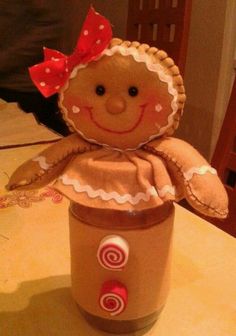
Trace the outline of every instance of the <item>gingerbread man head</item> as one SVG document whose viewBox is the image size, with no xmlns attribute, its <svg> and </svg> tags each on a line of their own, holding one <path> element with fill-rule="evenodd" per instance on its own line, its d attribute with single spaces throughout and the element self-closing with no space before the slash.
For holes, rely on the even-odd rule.
<svg viewBox="0 0 236 336">
<path fill-rule="evenodd" d="M 111 29 L 109 21 L 96 12 L 91 8 L 85 21 L 74 53 L 70 56 L 66 56 L 56 51 L 45 49 L 45 62 L 35 66 L 30 69 L 31 76 L 36 85 L 45 96 L 59 92 L 59 105 L 66 121 L 72 129 L 88 141 L 121 150 L 135 149 L 155 138 L 167 134 L 171 134 L 177 128 L 185 100 L 185 92 L 182 79 L 172 59 L 168 57 L 166 53 L 155 48 L 136 42 L 123 41 L 119 39 L 112 39 Z"/>
<path fill-rule="evenodd" d="M 182 110 L 185 99 L 184 89 L 181 77 L 173 61 L 163 52 L 144 44 L 133 42 L 123 41 L 119 39 L 112 39 L 109 45 L 97 59 L 85 65 L 81 64 L 75 67 L 68 81 L 60 93 L 60 106 L 66 120 L 72 128 L 87 140 L 120 149 L 134 149 L 151 140 L 164 134 L 170 134 L 177 126 Z"/>
</svg>

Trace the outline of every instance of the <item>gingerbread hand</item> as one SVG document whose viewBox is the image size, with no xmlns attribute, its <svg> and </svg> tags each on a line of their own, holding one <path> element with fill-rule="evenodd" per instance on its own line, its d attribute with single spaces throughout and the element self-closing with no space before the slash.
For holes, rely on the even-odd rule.
<svg viewBox="0 0 236 336">
<path fill-rule="evenodd" d="M 98 146 L 90 144 L 82 139 L 79 135 L 73 134 L 65 138 L 64 138 L 43 151 L 37 156 L 30 160 L 24 163 L 13 173 L 7 186 L 5 187 L 9 190 L 18 189 L 31 189 L 43 187 L 55 179 L 60 174 L 71 159 L 75 154 L 82 153 L 98 148 Z"/>
<path fill-rule="evenodd" d="M 216 170 L 210 166 L 208 162 L 189 144 L 179 139 L 170 137 L 167 137 L 160 140 L 153 141 L 143 147 L 145 150 L 163 158 L 171 175 L 173 175 L 180 187 L 184 192 L 185 197 L 190 204 L 198 211 L 208 216 L 221 218 L 225 218 L 228 213 L 228 201 L 227 194 L 219 178 L 218 178 Z"/>
</svg>

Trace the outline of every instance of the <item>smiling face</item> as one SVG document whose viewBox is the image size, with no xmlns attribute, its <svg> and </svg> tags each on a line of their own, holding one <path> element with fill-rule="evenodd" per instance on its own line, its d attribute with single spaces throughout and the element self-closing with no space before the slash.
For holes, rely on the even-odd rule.
<svg viewBox="0 0 236 336">
<path fill-rule="evenodd" d="M 60 97 L 60 105 L 67 121 L 73 126 L 73 128 L 89 141 L 95 141 L 100 144 L 105 144 L 115 148 L 124 149 L 134 149 L 153 138 L 163 133 L 169 122 L 168 118 L 173 112 L 172 105 L 174 97 L 168 91 L 168 84 L 160 80 L 156 72 L 149 70 L 144 62 L 138 62 L 134 60 L 133 56 L 123 56 L 119 53 L 115 53 L 111 56 L 102 56 L 98 61 L 94 61 L 90 63 L 84 68 L 79 69 L 75 77 L 69 80 L 69 84 Z"/>
</svg>

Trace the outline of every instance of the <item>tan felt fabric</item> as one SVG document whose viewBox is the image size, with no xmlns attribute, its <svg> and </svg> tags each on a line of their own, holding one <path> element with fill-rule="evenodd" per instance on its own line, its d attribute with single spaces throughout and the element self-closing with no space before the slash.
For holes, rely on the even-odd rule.
<svg viewBox="0 0 236 336">
<path fill-rule="evenodd" d="M 178 201 L 185 197 L 192 206 L 205 215 L 222 218 L 226 217 L 228 212 L 227 195 L 221 182 L 204 158 L 192 147 L 183 141 L 165 137 L 177 128 L 182 112 L 186 97 L 182 78 L 177 67 L 165 52 L 150 47 L 146 44 L 112 39 L 111 43 L 99 58 L 81 66 L 79 65 L 74 68 L 68 81 L 60 91 L 59 104 L 65 119 L 78 134 L 74 134 L 60 141 L 39 154 L 37 158 L 24 164 L 13 174 L 8 185 L 8 189 L 21 188 L 35 188 L 40 187 L 59 177 L 53 187 L 73 201 L 85 206 L 104 209 L 127 210 L 140 210 L 158 207 L 169 201 Z M 191 174 L 196 168 L 200 173 Z M 159 136 L 159 140 L 149 141 Z"/>
<path fill-rule="evenodd" d="M 39 188 L 49 183 L 59 176 L 74 154 L 78 154 L 98 148 L 98 146 L 89 143 L 83 140 L 78 134 L 73 134 L 60 140 L 37 155 L 36 157 L 43 157 L 45 162 L 49 167 L 47 170 L 41 167 L 38 161 L 30 160 L 24 163 L 15 171 L 11 177 L 7 186 L 8 189 L 22 188 L 25 189 Z"/>
<path fill-rule="evenodd" d="M 84 206 L 77 203 L 71 202 L 70 208 L 70 212 L 78 219 L 86 224 L 108 229 L 128 230 L 132 229 L 145 229 L 152 226 L 163 222 L 169 215 L 173 208 L 173 202 L 169 201 L 164 203 L 162 205 L 155 208 L 152 208 L 139 211 L 137 210 L 127 211 L 108 209 L 95 208 L 89 207 Z"/>
<path fill-rule="evenodd" d="M 168 125 L 168 118 L 173 112 L 172 105 L 173 97 L 168 91 L 168 84 L 158 79 L 158 73 L 149 71 L 144 63 L 139 63 L 134 60 L 132 56 L 123 56 L 119 54 L 115 54 L 112 56 L 104 56 L 98 61 L 89 63 L 87 67 L 79 70 L 75 78 L 70 79 L 68 86 L 60 97 L 60 106 L 65 118 L 72 127 L 87 139 L 92 139 L 101 144 L 106 144 L 118 148 L 137 148 L 140 144 L 148 141 L 150 136 L 158 136 L 160 128 Z M 103 85 L 106 91 L 104 95 L 100 96 L 96 94 L 96 87 L 98 84 Z M 138 87 L 138 95 L 134 97 L 129 95 L 128 91 L 131 86 Z M 161 109 L 158 113 L 154 107 L 159 104 Z M 75 106 L 80 109 L 78 113 L 73 112 Z"/>
<path fill-rule="evenodd" d="M 104 282 L 108 280 L 117 280 L 124 284 L 128 290 L 128 303 L 124 312 L 117 316 L 111 316 L 115 320 L 128 320 L 135 319 L 149 315 L 160 309 L 165 303 L 169 288 L 170 278 L 171 248 L 174 212 L 171 212 L 169 218 L 161 223 L 146 229 L 124 230 L 108 230 L 84 224 L 70 214 L 70 230 L 71 262 L 72 292 L 75 299 L 80 306 L 86 311 L 94 315 L 105 318 L 111 318 L 110 314 L 101 309 L 98 302 L 101 287 Z M 101 240 L 106 236 L 111 234 L 116 234 L 122 236 L 128 243 L 130 247 L 130 253 L 128 263 L 122 272 L 106 270 L 99 264 L 96 258 L 97 249 Z"/>
<path fill-rule="evenodd" d="M 194 167 L 198 168 L 205 165 L 210 166 L 206 160 L 189 144 L 179 139 L 168 137 L 160 140 L 156 140 L 144 146 L 144 150 L 149 151 L 149 152 L 162 158 L 165 162 L 169 171 L 174 175 L 177 181 L 183 188 L 185 196 L 188 201 L 195 209 L 204 214 L 209 216 L 223 218 L 227 216 L 228 212 L 228 197 L 222 183 L 217 175 L 207 172 L 203 175 L 197 174 L 193 174 L 192 178 L 188 181 L 185 177 L 184 174 Z"/>
<path fill-rule="evenodd" d="M 64 171 L 62 177 L 63 179 L 59 178 L 54 185 L 56 189 L 68 197 L 69 199 L 86 206 L 97 208 L 103 208 L 125 210 L 138 210 L 160 206 L 166 201 L 174 200 L 176 197 L 169 192 L 162 192 L 163 188 L 172 186 L 172 182 L 162 159 L 151 154 L 140 150 L 129 152 L 122 152 L 101 148 L 101 149 L 75 157 L 68 165 Z"/>
<path fill-rule="evenodd" d="M 55 188 L 72 200 L 86 206 L 123 210 L 138 210 L 157 207 L 168 201 L 178 200 L 185 197 L 192 206 L 205 215 L 223 218 L 227 216 L 228 210 L 228 201 L 226 192 L 218 176 L 207 171 L 202 175 L 194 173 L 190 179 L 186 179 L 185 174 L 193 168 L 199 168 L 203 166 L 210 167 L 206 160 L 190 145 L 183 141 L 175 138 L 166 137 L 143 146 L 140 150 L 123 152 L 101 147 L 85 141 L 76 134 L 63 139 L 40 153 L 37 157 L 43 157 L 49 168 L 44 170 L 37 161 L 29 160 L 17 169 L 10 179 L 8 189 L 23 188 L 38 188 L 47 184 L 62 174 L 55 184 Z M 62 179 L 66 176 L 70 180 L 66 185 Z M 76 183 L 79 183 L 79 189 L 75 189 Z"/>
</svg>

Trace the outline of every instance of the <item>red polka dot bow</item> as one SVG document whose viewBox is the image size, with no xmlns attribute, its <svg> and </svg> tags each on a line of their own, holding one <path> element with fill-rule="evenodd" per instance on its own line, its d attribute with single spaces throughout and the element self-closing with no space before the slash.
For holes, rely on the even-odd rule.
<svg viewBox="0 0 236 336">
<path fill-rule="evenodd" d="M 29 68 L 31 78 L 38 90 L 46 97 L 48 97 L 58 92 L 68 79 L 74 67 L 80 64 L 85 64 L 95 59 L 108 45 L 112 37 L 112 29 L 109 21 L 98 13 L 91 7 L 84 22 L 76 47 L 72 55 L 67 56 L 60 52 L 49 48 L 44 48 L 44 62 L 35 65 Z"/>
</svg>

